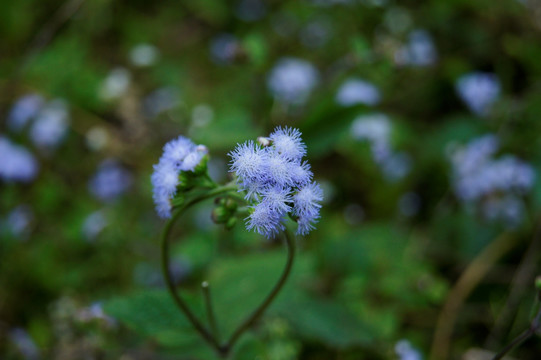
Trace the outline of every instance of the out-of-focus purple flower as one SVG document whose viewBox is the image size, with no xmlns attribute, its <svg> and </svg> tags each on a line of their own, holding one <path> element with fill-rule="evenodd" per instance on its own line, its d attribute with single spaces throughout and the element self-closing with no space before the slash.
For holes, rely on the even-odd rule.
<svg viewBox="0 0 541 360">
<path fill-rule="evenodd" d="M 19 98 L 16 102 L 12 107 L 8 116 L 7 123 L 8 128 L 12 131 L 18 132 L 22 130 L 28 123 L 32 118 L 36 116 L 39 112 L 44 103 L 43 97 L 37 94 L 28 94 Z"/>
<path fill-rule="evenodd" d="M 511 155 L 504 156 L 498 159 L 491 158 L 499 148 L 498 138 L 493 135 L 487 135 L 475 139 L 465 146 L 456 150 L 451 156 L 451 160 L 453 167 L 453 184 L 456 195 L 463 201 L 474 201 L 495 192 L 506 192 L 524 193 L 532 189 L 535 179 L 535 171 L 530 165 Z"/>
<path fill-rule="evenodd" d="M 173 109 L 180 104 L 180 97 L 178 89 L 174 87 L 164 87 L 154 91 L 147 96 L 143 101 L 143 106 L 146 114 L 151 118 L 153 118 L 163 113 Z"/>
<path fill-rule="evenodd" d="M 7 216 L 4 222 L 6 229 L 14 236 L 21 239 L 26 240 L 26 238 L 30 229 L 30 225 L 33 221 L 34 217 L 32 210 L 28 205 L 19 205 L 12 210 Z"/>
<path fill-rule="evenodd" d="M 224 33 L 217 36 L 212 39 L 210 45 L 210 49 L 211 59 L 216 63 L 220 65 L 227 65 L 232 64 L 241 49 L 240 44 L 237 38 L 231 34 Z"/>
<path fill-rule="evenodd" d="M 38 172 L 39 166 L 37 161 L 33 155 L 25 148 L 21 146 L 13 144 L 10 140 L 0 135 L 0 178 L 6 181 L 29 182 L 34 179 Z"/>
<path fill-rule="evenodd" d="M 489 197 L 482 205 L 482 212 L 486 219 L 493 221 L 502 221 L 506 227 L 513 228 L 520 224 L 524 216 L 525 206 L 521 199 L 511 194 L 505 194 L 507 195 Z"/>
<path fill-rule="evenodd" d="M 128 190 L 131 185 L 133 180 L 132 177 L 131 172 L 122 166 L 115 160 L 111 159 L 107 159 L 100 164 L 97 171 L 88 183 L 89 191 L 97 198 L 103 201 L 110 201 L 114 200 Z"/>
<path fill-rule="evenodd" d="M 14 328 L 9 331 L 8 337 L 10 341 L 14 344 L 16 348 L 25 360 L 36 360 L 40 359 L 39 351 L 34 341 L 27 331 L 22 328 Z"/>
<path fill-rule="evenodd" d="M 431 36 L 426 30 L 418 29 L 411 32 L 409 36 L 408 43 L 400 48 L 395 54 L 395 62 L 399 65 L 419 66 L 420 67 L 433 65 L 437 60 L 437 52 Z"/>
<path fill-rule="evenodd" d="M 82 233 L 84 237 L 87 241 L 94 241 L 96 238 L 103 230 L 108 224 L 108 221 L 103 211 L 99 210 L 88 215 L 84 221 L 82 228 Z"/>
<path fill-rule="evenodd" d="M 310 94 L 319 81 L 319 76 L 315 67 L 307 61 L 295 58 L 287 57 L 279 60 L 270 73 L 267 80 L 267 85 L 271 93 L 280 101 L 286 104 L 300 105 L 307 101 Z"/>
<path fill-rule="evenodd" d="M 350 106 L 360 104 L 371 106 L 377 105 L 380 101 L 381 96 L 377 87 L 371 83 L 358 78 L 351 78 L 342 84 L 336 95 L 336 102 L 343 106 Z"/>
<path fill-rule="evenodd" d="M 58 99 L 50 102 L 43 108 L 37 116 L 30 130 L 30 138 L 37 147 L 44 149 L 54 149 L 59 145 L 67 134 L 69 123 L 69 116 L 67 106 L 63 100 Z"/>
<path fill-rule="evenodd" d="M 418 350 L 414 348 L 408 340 L 399 340 L 395 345 L 395 352 L 398 357 L 399 357 L 399 360 L 421 360 L 423 359 L 422 355 Z"/>
<path fill-rule="evenodd" d="M 374 161 L 379 165 L 383 174 L 388 181 L 393 182 L 400 180 L 408 174 L 412 165 L 411 157 L 407 154 L 402 152 L 394 152 L 391 147 L 390 141 L 391 131 L 392 130 L 389 118 L 383 114 L 375 113 L 377 114 L 363 115 L 355 119 L 351 127 L 351 136 L 358 140 L 369 142 Z"/>
<path fill-rule="evenodd" d="M 95 302 L 87 307 L 81 309 L 77 312 L 76 316 L 78 320 L 85 323 L 90 322 L 97 320 L 105 323 L 108 327 L 112 327 L 116 325 L 116 320 L 104 312 L 103 307 L 101 302 Z"/>
<path fill-rule="evenodd" d="M 479 116 L 487 116 L 489 113 L 493 105 L 499 97 L 501 92 L 501 86 L 500 81 L 496 75 L 492 73 L 476 72 L 471 72 L 458 78 L 455 85 L 456 90 L 459 96 L 473 113 Z"/>
</svg>

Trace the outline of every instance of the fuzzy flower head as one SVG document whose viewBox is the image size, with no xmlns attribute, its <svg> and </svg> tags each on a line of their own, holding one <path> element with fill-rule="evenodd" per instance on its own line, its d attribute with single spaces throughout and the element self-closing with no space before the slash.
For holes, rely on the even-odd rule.
<svg viewBox="0 0 541 360">
<path fill-rule="evenodd" d="M 255 231 L 269 238 L 274 236 L 279 231 L 284 229 L 284 223 L 288 214 L 297 220 L 298 226 L 297 233 L 304 235 L 313 229 L 313 225 L 319 217 L 320 203 L 323 197 L 322 192 L 318 184 L 312 181 L 313 175 L 307 162 L 302 160 L 306 152 L 306 147 L 301 138 L 301 133 L 295 128 L 276 128 L 268 138 L 262 138 L 256 143 L 249 141 L 239 145 L 230 153 L 231 159 L 230 170 L 235 174 L 239 190 L 245 192 L 245 197 L 251 204 L 252 211 L 247 220 L 247 229 Z"/>
<path fill-rule="evenodd" d="M 151 177 L 151 181 L 153 188 L 153 197 L 158 215 L 162 218 L 167 218 L 171 217 L 172 206 L 172 201 L 177 192 L 177 188 L 181 185 L 179 177 L 182 172 L 195 172 L 200 164 L 203 163 L 205 157 L 208 153 L 208 149 L 203 145 L 196 145 L 190 139 L 180 136 L 165 144 L 162 155 L 158 163 L 154 165 L 154 171 Z"/>
</svg>

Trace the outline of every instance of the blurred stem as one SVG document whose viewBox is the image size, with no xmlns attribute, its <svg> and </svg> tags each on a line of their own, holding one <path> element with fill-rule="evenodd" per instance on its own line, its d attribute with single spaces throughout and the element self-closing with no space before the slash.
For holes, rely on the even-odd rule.
<svg viewBox="0 0 541 360">
<path fill-rule="evenodd" d="M 274 287 L 261 304 L 234 332 L 227 343 L 223 347 L 226 354 L 229 352 L 241 335 L 253 325 L 263 314 L 270 305 L 281 290 L 288 278 L 291 271 L 295 255 L 295 241 L 287 230 L 283 231 L 286 242 L 288 253 L 287 262 L 280 278 Z"/>
<path fill-rule="evenodd" d="M 169 246 L 169 237 L 173 226 L 183 213 L 192 206 L 204 200 L 216 197 L 224 194 L 228 194 L 234 197 L 238 196 L 236 183 L 232 182 L 225 185 L 217 187 L 191 199 L 176 210 L 171 218 L 167 223 L 162 234 L 162 271 L 169 291 L 179 309 L 187 318 L 194 328 L 221 357 L 226 358 L 234 345 L 243 333 L 249 329 L 263 314 L 273 301 L 281 290 L 286 282 L 290 274 L 294 260 L 295 252 L 295 242 L 287 230 L 283 231 L 288 251 L 287 261 L 283 271 L 278 281 L 271 291 L 259 306 L 244 321 L 233 333 L 228 341 L 224 344 L 220 345 L 217 335 L 217 326 L 212 307 L 208 286 L 202 285 L 211 328 L 210 332 L 193 313 L 185 302 L 177 293 L 169 268 L 170 261 Z"/>
<path fill-rule="evenodd" d="M 457 317 L 464 302 L 470 294 L 494 264 L 516 244 L 514 237 L 505 232 L 489 244 L 467 267 L 451 290 L 441 311 L 437 321 L 435 332 L 429 359 L 432 360 L 439 360 L 446 359 L 449 355 L 450 345 L 455 322 Z"/>
<path fill-rule="evenodd" d="M 508 331 L 511 325 L 511 320 L 516 312 L 525 291 L 532 280 L 540 256 L 541 248 L 541 220 L 540 220 L 532 240 L 522 259 L 513 279 L 511 288 L 509 295 L 501 313 L 497 319 L 486 344 L 487 348 L 492 348 L 501 343 L 501 340 Z"/>
<path fill-rule="evenodd" d="M 206 310 L 209 323 L 212 333 L 213 337 L 219 342 L 219 337 L 216 319 L 213 308 L 211 299 L 209 283 L 207 281 L 203 281 L 201 286 L 202 286 L 203 295 L 204 297 Z"/>
<path fill-rule="evenodd" d="M 537 308 L 537 312 L 528 329 L 527 329 L 518 336 L 494 357 L 493 360 L 499 360 L 503 358 L 506 354 L 526 340 L 532 336 L 540 329 L 541 325 L 541 307 L 539 306 L 541 298 L 541 292 L 537 293 L 535 305 Z"/>
</svg>

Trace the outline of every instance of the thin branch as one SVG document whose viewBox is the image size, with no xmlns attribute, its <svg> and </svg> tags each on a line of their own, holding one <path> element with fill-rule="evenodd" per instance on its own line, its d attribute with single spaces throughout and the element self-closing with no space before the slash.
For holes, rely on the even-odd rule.
<svg viewBox="0 0 541 360">
<path fill-rule="evenodd" d="M 469 265 L 462 274 L 450 292 L 439 316 L 437 322 L 429 359 L 434 360 L 439 360 L 446 359 L 449 353 L 450 344 L 456 319 L 465 300 L 494 264 L 515 245 L 515 239 L 505 232 L 488 245 Z"/>
<path fill-rule="evenodd" d="M 532 336 L 538 331 L 541 326 L 541 306 L 539 308 L 536 315 L 530 324 L 529 328 L 524 331 L 496 355 L 492 360 L 501 360 L 506 354 Z M 541 293 L 538 293 L 536 297 L 536 303 L 538 304 Z"/>
<path fill-rule="evenodd" d="M 211 297 L 210 292 L 209 284 L 207 281 L 203 281 L 201 285 L 204 298 L 206 311 L 209 323 L 213 337 L 219 342 L 219 336 L 217 324 L 215 314 L 213 309 Z"/>
<path fill-rule="evenodd" d="M 510 326 L 511 319 L 516 312 L 516 310 L 524 293 L 533 279 L 536 266 L 541 250 L 541 221 L 540 221 L 534 236 L 515 274 L 510 292 L 503 309 L 497 319 L 486 344 L 488 348 L 492 348 L 501 341 L 507 328 Z"/>
<path fill-rule="evenodd" d="M 289 276 L 294 261 L 295 253 L 295 242 L 287 230 L 284 230 L 284 234 L 288 251 L 288 258 L 283 272 L 280 278 L 274 287 L 261 304 L 237 329 L 232 335 L 227 343 L 223 347 L 223 351 L 227 354 L 242 334 L 247 330 L 259 319 L 281 290 Z"/>
</svg>

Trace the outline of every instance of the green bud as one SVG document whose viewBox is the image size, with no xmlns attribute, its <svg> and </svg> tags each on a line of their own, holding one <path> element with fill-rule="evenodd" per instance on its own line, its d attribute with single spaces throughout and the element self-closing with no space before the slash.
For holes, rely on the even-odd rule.
<svg viewBox="0 0 541 360">
<path fill-rule="evenodd" d="M 226 223 L 231 217 L 232 213 L 225 208 L 221 206 L 217 206 L 212 212 L 211 215 L 213 221 L 218 224 L 222 223 Z"/>
<path fill-rule="evenodd" d="M 229 230 L 230 230 L 235 226 L 237 222 L 237 218 L 233 216 L 229 218 L 225 224 L 225 228 Z"/>
<path fill-rule="evenodd" d="M 231 210 L 229 211 L 234 212 L 236 211 L 238 207 L 238 203 L 234 200 L 230 198 L 226 198 L 228 199 L 224 199 L 224 201 L 223 205 L 224 205 L 226 209 Z"/>
</svg>

